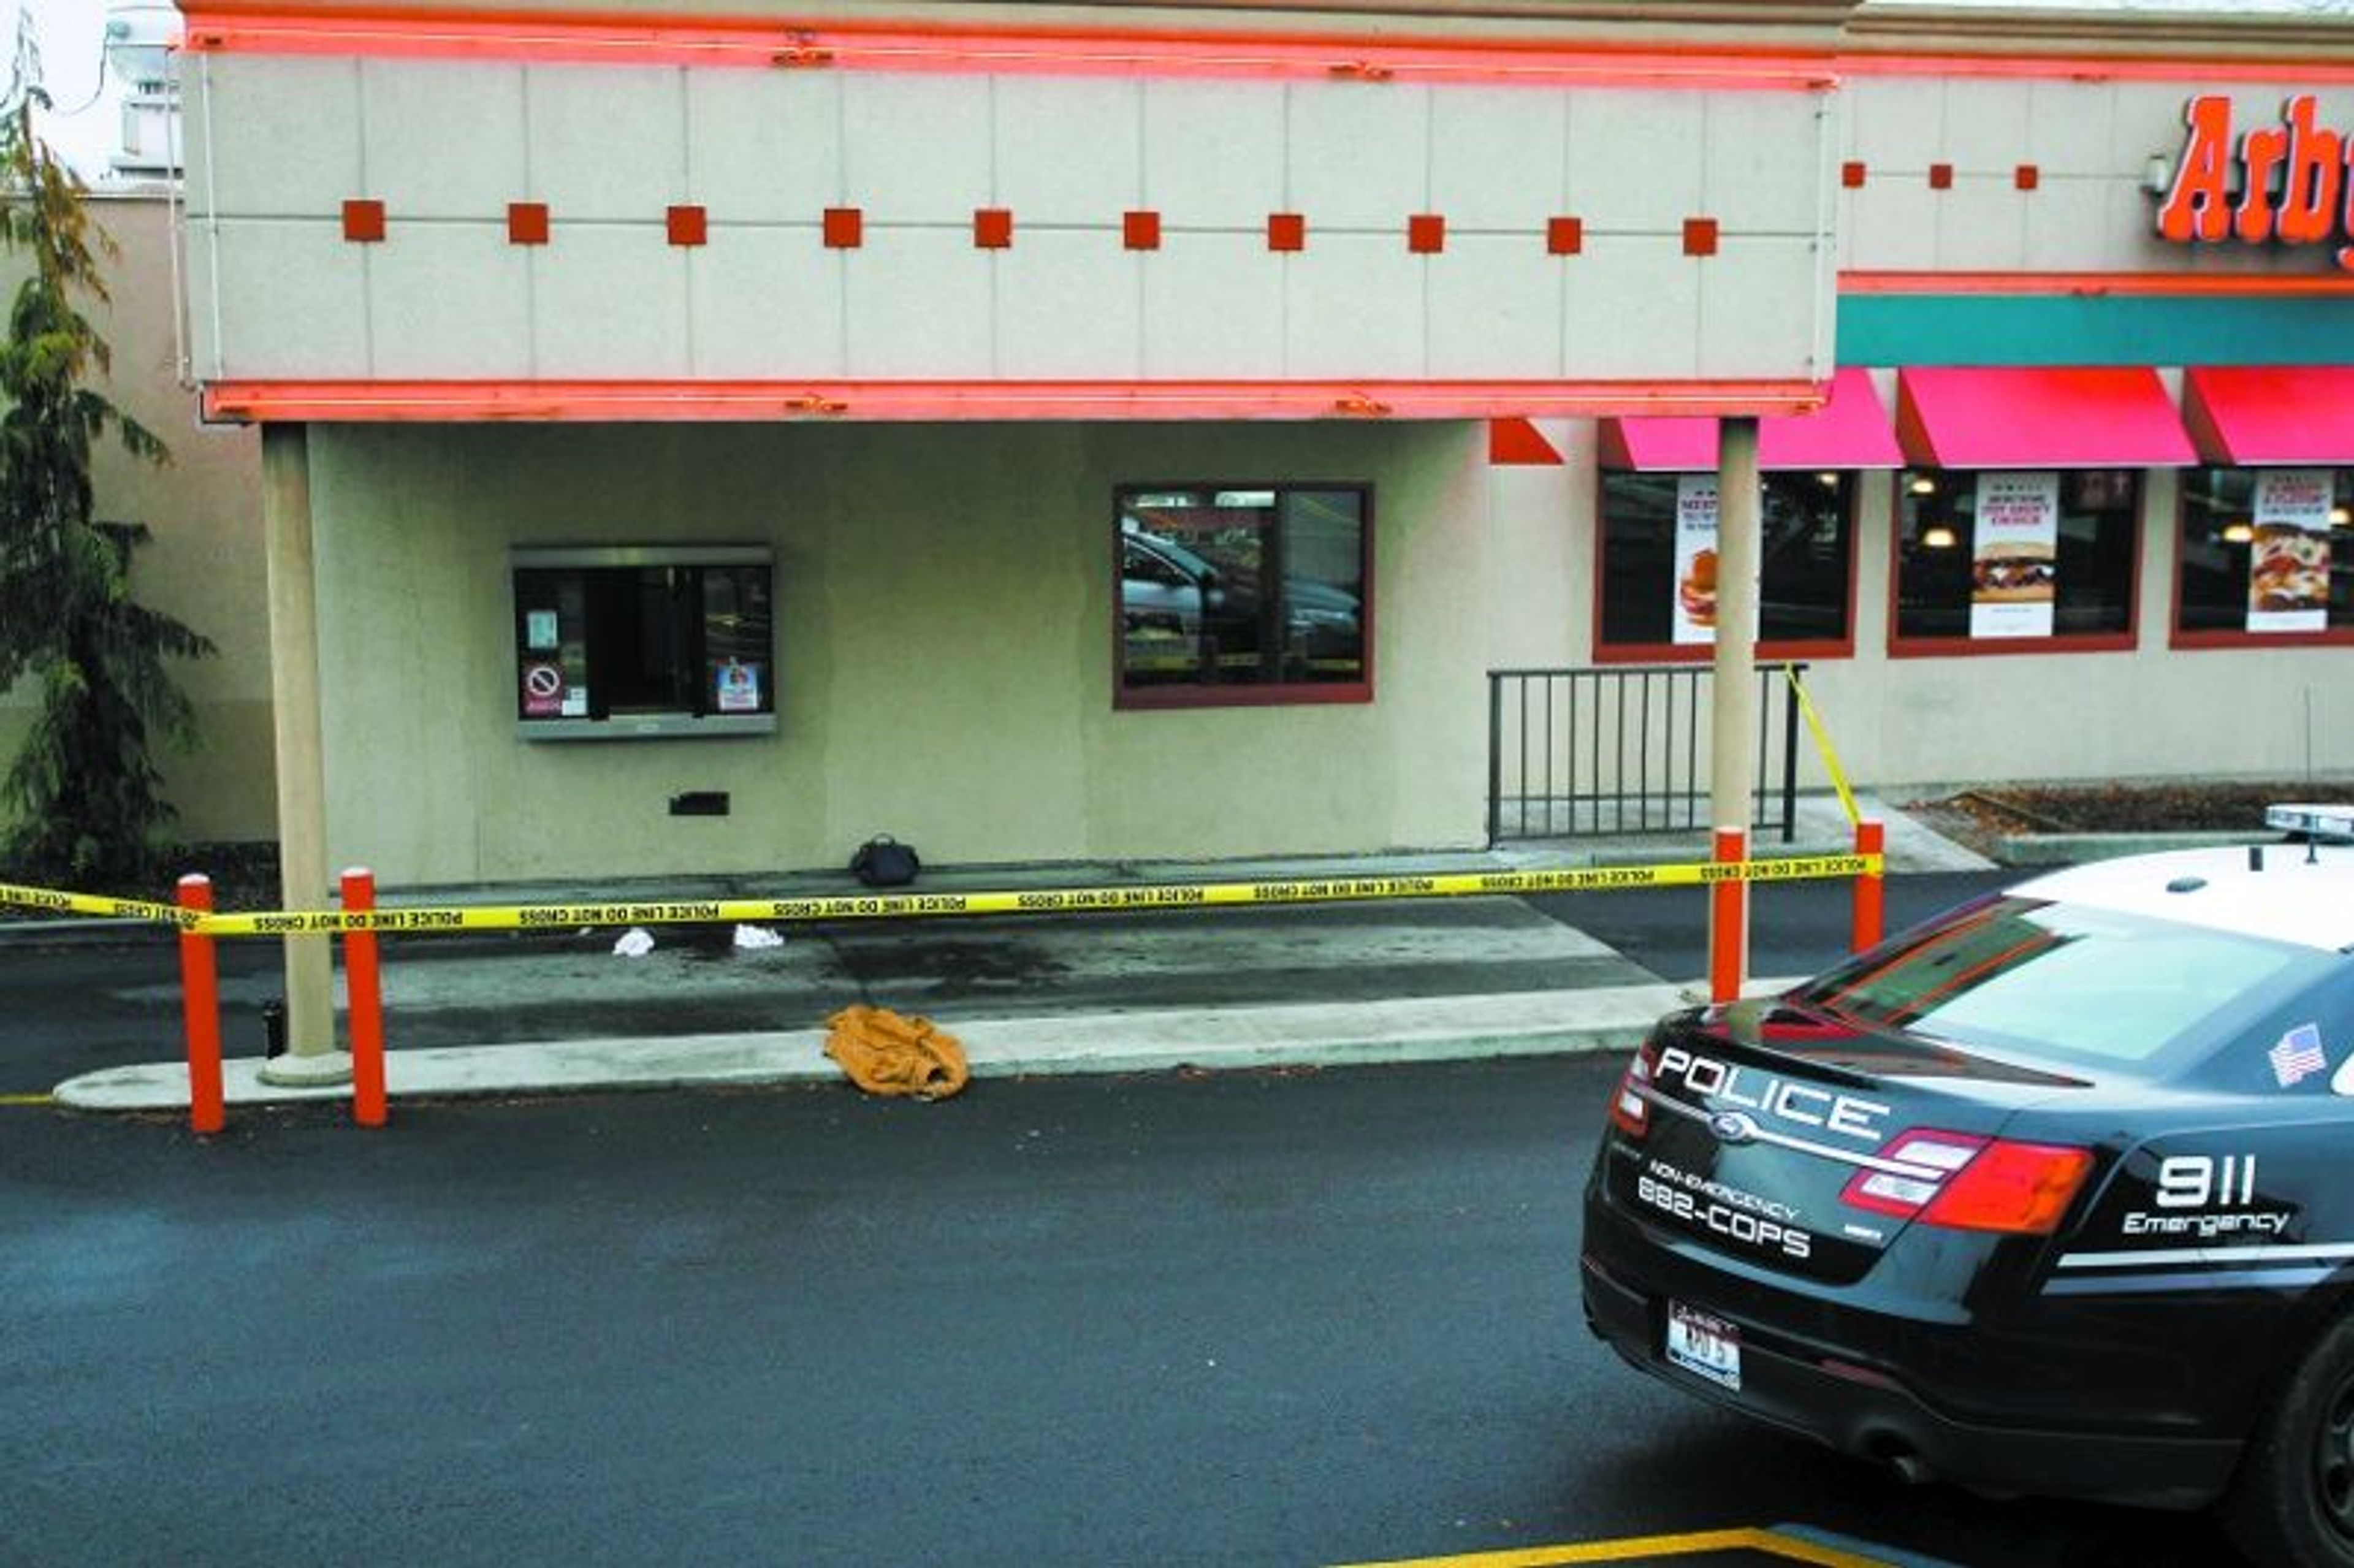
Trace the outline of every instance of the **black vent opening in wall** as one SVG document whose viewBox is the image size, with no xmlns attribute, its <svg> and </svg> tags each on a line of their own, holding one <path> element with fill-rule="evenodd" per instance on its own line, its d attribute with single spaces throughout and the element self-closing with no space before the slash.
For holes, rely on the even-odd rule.
<svg viewBox="0 0 2354 1568">
<path fill-rule="evenodd" d="M 730 811 L 730 797 L 728 792 L 705 790 L 685 792 L 671 796 L 669 803 L 669 813 L 673 816 L 727 816 Z"/>
</svg>

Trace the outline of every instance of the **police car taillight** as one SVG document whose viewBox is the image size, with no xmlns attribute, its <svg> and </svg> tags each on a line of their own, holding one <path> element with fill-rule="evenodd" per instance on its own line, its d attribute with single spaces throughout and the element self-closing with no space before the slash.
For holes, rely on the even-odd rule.
<svg viewBox="0 0 2354 1568">
<path fill-rule="evenodd" d="M 1868 1212 L 1947 1227 L 2020 1234 L 2048 1234 L 2054 1229 L 2091 1169 L 2091 1153 L 2082 1149 L 1986 1139 L 1935 1129 L 1914 1129 L 1896 1135 L 1880 1150 L 1880 1160 L 1910 1168 L 1903 1172 L 1879 1169 L 1859 1171 L 1841 1192 L 1844 1202 Z"/>
<path fill-rule="evenodd" d="M 1612 1100 L 1610 1117 L 1612 1124 L 1629 1138 L 1639 1139 L 1648 1131 L 1649 1107 L 1640 1090 L 1649 1082 L 1652 1067 L 1649 1044 L 1646 1044 L 1634 1055 L 1622 1077 Z"/>
</svg>

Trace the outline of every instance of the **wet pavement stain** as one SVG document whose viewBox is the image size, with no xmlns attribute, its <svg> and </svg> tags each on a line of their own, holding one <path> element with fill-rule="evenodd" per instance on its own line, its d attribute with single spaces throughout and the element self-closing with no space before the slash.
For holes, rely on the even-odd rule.
<svg viewBox="0 0 2354 1568">
<path fill-rule="evenodd" d="M 1001 936 L 985 940 L 901 938 L 885 943 L 837 938 L 832 945 L 843 968 L 864 984 L 922 981 L 938 988 L 966 990 L 1023 986 L 1056 979 L 1070 973 L 1069 966 L 1037 946 Z"/>
</svg>

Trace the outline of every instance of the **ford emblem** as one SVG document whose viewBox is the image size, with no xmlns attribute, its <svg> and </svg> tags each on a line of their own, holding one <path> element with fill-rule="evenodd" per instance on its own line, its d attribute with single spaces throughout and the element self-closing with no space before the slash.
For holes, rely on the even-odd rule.
<svg viewBox="0 0 2354 1568">
<path fill-rule="evenodd" d="M 1757 1127 L 1754 1119 L 1744 1113 L 1729 1111 L 1713 1114 L 1707 1124 L 1720 1142 L 1726 1144 L 1741 1144 L 1751 1140 L 1756 1135 Z"/>
</svg>

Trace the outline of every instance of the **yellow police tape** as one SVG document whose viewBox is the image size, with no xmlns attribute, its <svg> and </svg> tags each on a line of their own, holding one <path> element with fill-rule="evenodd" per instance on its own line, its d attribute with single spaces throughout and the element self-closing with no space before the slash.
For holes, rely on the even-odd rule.
<svg viewBox="0 0 2354 1568">
<path fill-rule="evenodd" d="M 1851 826 L 1861 824 L 1861 815 L 1851 788 L 1845 775 L 1827 728 L 1799 677 L 1796 664 L 1785 664 L 1784 673 L 1811 733 L 1838 798 Z"/>
<path fill-rule="evenodd" d="M 1713 885 L 1732 881 L 1778 882 L 1882 874 L 1881 855 L 1837 854 L 1715 863 L 1215 884 L 1169 884 L 1113 887 L 620 903 L 402 907 L 360 912 L 332 910 L 201 915 L 177 907 L 0 885 L 0 903 L 158 920 L 211 937 L 272 936 L 358 931 L 436 932 L 737 922 L 790 922 L 1016 914 L 1044 914 L 1575 892 Z"/>
<path fill-rule="evenodd" d="M 0 906 L 12 905 L 56 913 L 80 913 L 157 922 L 193 927 L 201 917 L 196 913 L 172 905 L 73 893 L 0 883 Z"/>
</svg>

